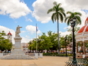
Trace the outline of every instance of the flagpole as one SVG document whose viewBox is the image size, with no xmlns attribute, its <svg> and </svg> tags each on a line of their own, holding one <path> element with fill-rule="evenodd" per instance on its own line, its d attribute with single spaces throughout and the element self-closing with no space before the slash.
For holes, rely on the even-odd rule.
<svg viewBox="0 0 88 66">
<path fill-rule="evenodd" d="M 36 25 L 36 54 L 37 52 L 37 23 Z"/>
</svg>

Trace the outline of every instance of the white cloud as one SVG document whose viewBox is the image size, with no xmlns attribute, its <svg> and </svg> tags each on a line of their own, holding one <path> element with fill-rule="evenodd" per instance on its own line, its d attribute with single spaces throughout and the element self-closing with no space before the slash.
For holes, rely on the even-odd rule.
<svg viewBox="0 0 88 66">
<path fill-rule="evenodd" d="M 34 39 L 30 38 L 30 36 L 28 35 L 24 36 L 26 37 L 22 37 L 22 39 L 21 43 L 27 43 L 32 40 Z"/>
<path fill-rule="evenodd" d="M 47 14 L 48 9 L 52 8 L 53 4 L 54 1 L 58 1 L 56 2 L 61 3 L 63 4 L 61 6 L 65 9 L 66 13 L 68 11 L 77 11 L 82 13 L 82 18 L 81 16 L 82 22 L 83 22 L 84 22 L 87 16 L 86 16 L 85 12 L 81 11 L 81 9 L 87 9 L 88 11 L 88 3 L 87 5 L 88 0 L 82 1 L 84 0 L 74 0 L 74 3 L 73 0 L 37 0 L 33 3 L 34 12 L 33 10 L 33 15 L 36 19 L 42 23 L 46 23 L 50 21 L 51 19 L 51 14 Z M 81 27 L 83 24 L 84 23 L 82 23 Z"/>
<path fill-rule="evenodd" d="M 32 20 L 30 19 L 26 19 L 26 21 L 32 22 Z"/>
<path fill-rule="evenodd" d="M 6 34 L 10 33 L 9 32 L 9 30 L 12 34 L 12 43 L 15 44 L 14 39 L 15 35 L 15 31 L 12 29 L 2 26 L 0 26 L 0 32 L 3 31 L 5 31 Z M 26 37 L 22 37 L 21 43 L 26 43 L 30 41 L 31 39 Z M 20 32 L 24 32 L 26 31 L 22 31 Z"/>
<path fill-rule="evenodd" d="M 72 33 L 67 31 L 65 32 L 59 31 L 61 32 L 59 32 L 61 36 L 65 36 L 70 34 Z"/>
<path fill-rule="evenodd" d="M 36 26 L 28 25 L 26 26 L 26 30 L 27 30 L 32 33 L 35 33 L 36 31 Z M 37 33 L 41 33 L 41 32 L 37 26 L 38 30 Z"/>
<path fill-rule="evenodd" d="M 73 0 L 65 0 L 65 2 L 69 5 L 70 5 L 81 8 L 86 9 L 88 10 L 88 0 L 83 1 L 85 0 L 74 0 L 74 3 Z"/>
<path fill-rule="evenodd" d="M 46 23 L 51 19 L 50 15 L 51 17 L 51 14 L 47 14 L 48 9 L 52 8 L 53 6 L 53 2 L 56 1 L 60 2 L 64 2 L 64 0 L 37 0 L 32 4 L 34 5 L 32 5 L 34 9 L 33 14 L 33 15 L 37 20 L 43 22 L 41 23 Z"/>
<path fill-rule="evenodd" d="M 31 11 L 24 2 L 22 2 L 19 0 L 0 0 L 0 14 L 7 15 L 5 14 L 10 14 L 8 15 L 12 18 L 18 18 L 22 16 L 24 16 L 30 13 Z"/>
<path fill-rule="evenodd" d="M 27 35 L 25 37 L 27 38 L 31 38 Z"/>
<path fill-rule="evenodd" d="M 33 21 L 29 18 L 25 17 L 26 21 L 32 22 Z"/>
<path fill-rule="evenodd" d="M 13 45 L 14 43 L 15 31 L 6 27 L 2 26 L 0 26 L 0 32 L 3 31 L 5 31 L 6 34 L 8 34 L 10 30 L 10 33 L 12 33 L 12 41 Z"/>
<path fill-rule="evenodd" d="M 50 14 L 47 14 L 47 10 L 51 7 L 52 7 L 53 3 L 52 5 L 53 0 L 49 1 L 51 0 L 36 0 L 33 4 L 34 9 L 33 14 L 33 15 L 37 20 L 43 22 L 41 23 L 45 23 L 50 20 Z"/>
<path fill-rule="evenodd" d="M 27 42 L 31 41 L 31 39 L 24 37 L 22 37 L 21 43 L 29 43 Z"/>
<path fill-rule="evenodd" d="M 27 31 L 21 31 L 21 33 L 25 33 Z"/>
</svg>

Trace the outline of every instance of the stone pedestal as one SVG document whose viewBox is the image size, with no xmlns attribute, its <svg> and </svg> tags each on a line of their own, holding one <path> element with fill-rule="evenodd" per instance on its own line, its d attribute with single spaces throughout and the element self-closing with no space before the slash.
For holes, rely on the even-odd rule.
<svg viewBox="0 0 88 66">
<path fill-rule="evenodd" d="M 39 57 L 42 58 L 43 57 L 43 53 L 39 53 Z"/>
<path fill-rule="evenodd" d="M 19 37 L 16 37 L 14 38 L 15 42 L 15 49 L 21 49 L 21 39 L 23 38 Z"/>
<path fill-rule="evenodd" d="M 0 57 L 3 57 L 3 53 L 0 53 Z"/>
<path fill-rule="evenodd" d="M 35 53 L 35 58 L 38 59 L 38 53 Z"/>
<path fill-rule="evenodd" d="M 14 38 L 15 42 L 15 46 L 14 50 L 12 50 L 11 54 L 1 58 L 4 59 L 33 59 L 35 57 L 31 57 L 27 55 L 25 55 L 25 54 L 21 48 L 21 39 L 23 38 L 19 37 L 16 37 Z"/>
</svg>

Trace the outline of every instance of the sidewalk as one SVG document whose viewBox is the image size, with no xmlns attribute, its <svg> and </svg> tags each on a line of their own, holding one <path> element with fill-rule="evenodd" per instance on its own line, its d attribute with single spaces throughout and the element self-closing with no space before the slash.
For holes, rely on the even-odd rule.
<svg viewBox="0 0 88 66">
<path fill-rule="evenodd" d="M 58 57 L 46 56 L 42 57 L 44 58 L 40 58 L 32 60 L 0 60 L 0 66 L 65 66 L 65 62 L 68 61 L 68 57 Z"/>
</svg>

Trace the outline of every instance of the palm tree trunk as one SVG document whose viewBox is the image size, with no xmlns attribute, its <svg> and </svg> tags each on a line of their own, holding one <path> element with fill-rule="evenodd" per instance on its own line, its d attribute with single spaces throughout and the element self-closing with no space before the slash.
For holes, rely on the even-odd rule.
<svg viewBox="0 0 88 66">
<path fill-rule="evenodd" d="M 58 40 L 58 55 L 60 52 L 60 47 L 59 36 L 59 21 L 57 19 L 57 28 Z"/>
</svg>

